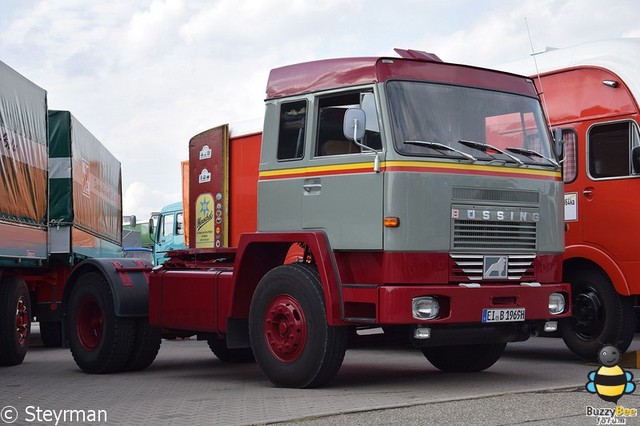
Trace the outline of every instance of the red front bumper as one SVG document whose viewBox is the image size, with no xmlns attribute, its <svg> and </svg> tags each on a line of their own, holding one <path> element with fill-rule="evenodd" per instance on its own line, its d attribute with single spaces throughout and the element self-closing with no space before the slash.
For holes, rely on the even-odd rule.
<svg viewBox="0 0 640 426">
<path fill-rule="evenodd" d="M 366 288 L 351 287 L 343 292 L 345 307 L 367 304 L 371 307 L 368 312 L 373 315 L 373 305 L 375 305 L 375 324 L 457 324 L 482 323 L 484 309 L 500 309 L 525 308 L 525 321 L 534 321 L 555 320 L 570 316 L 571 310 L 571 295 L 570 284 L 547 284 L 535 287 L 518 284 L 496 285 L 483 284 L 479 287 L 473 288 L 454 285 L 434 286 L 390 286 L 386 285 Z M 412 302 L 414 298 L 426 296 L 436 298 L 440 306 L 440 314 L 436 319 L 424 320 L 414 318 L 412 314 Z M 549 313 L 549 296 L 553 293 L 561 293 L 565 299 L 565 308 L 562 313 L 553 315 Z M 347 307 L 345 317 L 351 316 Z"/>
</svg>

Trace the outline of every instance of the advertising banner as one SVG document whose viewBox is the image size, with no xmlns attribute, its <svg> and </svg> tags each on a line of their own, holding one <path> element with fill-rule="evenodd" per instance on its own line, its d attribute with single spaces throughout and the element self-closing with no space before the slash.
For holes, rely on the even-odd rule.
<svg viewBox="0 0 640 426">
<path fill-rule="evenodd" d="M 189 248 L 219 248 L 228 246 L 228 212 L 229 188 L 228 181 L 229 163 L 228 159 L 229 141 L 229 135 L 228 124 L 208 130 L 195 136 L 189 142 L 189 174 L 190 185 L 188 210 L 189 214 Z"/>
</svg>

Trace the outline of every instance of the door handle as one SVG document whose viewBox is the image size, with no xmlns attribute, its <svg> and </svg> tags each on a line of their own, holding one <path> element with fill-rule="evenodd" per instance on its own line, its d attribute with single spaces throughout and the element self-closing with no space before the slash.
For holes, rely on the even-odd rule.
<svg viewBox="0 0 640 426">
<path fill-rule="evenodd" d="M 322 187 L 320 178 L 309 178 L 304 180 L 303 185 L 303 190 L 305 191 L 305 195 L 309 195 L 316 194 L 320 193 Z"/>
<path fill-rule="evenodd" d="M 586 187 L 583 191 L 583 195 L 588 198 L 591 198 L 593 195 L 594 188 L 592 187 Z"/>
<path fill-rule="evenodd" d="M 321 189 L 322 185 L 320 184 L 305 184 L 304 183 L 303 188 L 306 192 L 316 191 L 318 191 Z"/>
</svg>

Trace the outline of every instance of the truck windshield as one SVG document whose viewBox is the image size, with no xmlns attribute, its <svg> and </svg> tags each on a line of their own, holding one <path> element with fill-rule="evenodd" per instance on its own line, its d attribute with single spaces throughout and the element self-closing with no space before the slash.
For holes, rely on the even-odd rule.
<svg viewBox="0 0 640 426">
<path fill-rule="evenodd" d="M 485 161 L 495 164 L 507 164 L 511 166 L 536 165 L 558 167 L 552 153 L 549 135 L 543 117 L 540 105 L 537 99 L 515 94 L 475 88 L 421 82 L 391 81 L 386 84 L 396 150 L 401 154 L 412 156 L 442 157 L 467 161 Z"/>
</svg>

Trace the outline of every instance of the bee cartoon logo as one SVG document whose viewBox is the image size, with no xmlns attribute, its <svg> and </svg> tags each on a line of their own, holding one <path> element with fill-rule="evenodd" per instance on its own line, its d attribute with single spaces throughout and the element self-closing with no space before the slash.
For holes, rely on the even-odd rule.
<svg viewBox="0 0 640 426">
<path fill-rule="evenodd" d="M 602 366 L 597 370 L 592 371 L 588 373 L 588 380 L 586 387 L 588 392 L 597 394 L 604 401 L 616 403 L 620 399 L 622 395 L 631 393 L 635 390 L 636 386 L 633 381 L 633 374 L 625 371 L 617 364 L 620 359 L 620 354 L 617 348 L 613 346 L 605 346 L 600 352 L 598 357 Z"/>
</svg>

